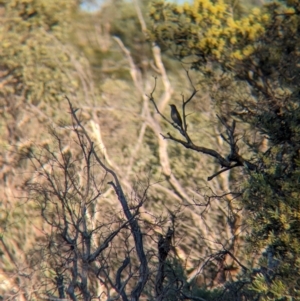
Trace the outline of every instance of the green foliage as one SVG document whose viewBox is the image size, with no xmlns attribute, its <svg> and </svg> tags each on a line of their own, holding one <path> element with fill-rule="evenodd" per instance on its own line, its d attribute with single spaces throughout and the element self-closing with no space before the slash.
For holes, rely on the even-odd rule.
<svg viewBox="0 0 300 301">
<path fill-rule="evenodd" d="M 251 246 L 249 256 L 265 251 L 261 256 L 252 283 L 248 288 L 258 293 L 262 300 L 295 300 L 299 298 L 300 265 L 299 198 L 300 127 L 299 86 L 299 67 L 295 62 L 299 61 L 299 50 L 300 40 L 299 29 L 300 19 L 299 15 L 300 9 L 298 1 L 284 1 L 266 4 L 262 9 L 256 8 L 248 15 L 236 20 L 230 12 L 229 6 L 220 0 L 215 1 L 199 0 L 191 4 L 177 5 L 159 2 L 155 2 L 150 12 L 154 25 L 153 38 L 161 45 L 174 50 L 180 59 L 192 58 L 195 66 L 207 76 L 217 76 L 212 73 L 207 72 L 209 64 L 214 64 L 216 70 L 220 70 L 228 74 L 229 84 L 225 85 L 225 90 L 234 85 L 239 89 L 246 83 L 243 93 L 234 92 L 228 99 L 221 90 L 216 93 L 211 89 L 222 108 L 227 107 L 226 113 L 250 126 L 254 134 L 259 137 L 267 137 L 268 147 L 261 153 L 254 142 L 249 140 L 249 151 L 258 154 L 254 157 L 258 170 L 249 174 L 242 202 L 248 213 L 248 224 L 251 230 L 248 239 Z M 223 77 L 220 83 L 225 82 Z"/>
<path fill-rule="evenodd" d="M 223 61 L 224 62 L 235 59 L 241 59 L 250 55 L 254 51 L 253 44 L 265 30 L 265 27 L 270 18 L 268 14 L 258 8 L 254 8 L 251 14 L 237 20 L 231 12 L 230 6 L 222 0 L 213 1 L 207 0 L 197 0 L 192 4 L 177 5 L 158 1 L 153 3 L 150 9 L 150 16 L 154 22 L 153 37 L 161 46 L 169 48 L 170 46 L 181 59 L 187 56 L 194 55 L 200 58 Z"/>
<path fill-rule="evenodd" d="M 72 13 L 76 8 L 76 0 L 71 0 L 63 1 L 31 0 L 26 1 L 18 0 L 2 2 L 3 8 L 3 23 L 0 30 L 1 48 L 0 64 L 2 72 L 2 87 L 0 96 L 6 98 L 12 95 L 18 95 L 25 99 L 29 103 L 37 104 L 42 100 L 45 102 L 51 102 L 57 99 L 58 93 L 65 93 L 79 87 L 77 80 L 72 73 L 74 68 L 69 48 L 64 43 L 67 39 L 70 28 L 70 24 Z"/>
</svg>

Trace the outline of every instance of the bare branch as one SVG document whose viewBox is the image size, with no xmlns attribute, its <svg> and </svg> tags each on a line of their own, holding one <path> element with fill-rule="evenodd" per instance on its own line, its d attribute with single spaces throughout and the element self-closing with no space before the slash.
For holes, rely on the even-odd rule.
<svg viewBox="0 0 300 301">
<path fill-rule="evenodd" d="M 149 270 L 147 261 L 144 249 L 143 241 L 143 237 L 138 223 L 132 214 L 130 210 L 124 193 L 118 177 L 114 171 L 106 166 L 99 157 L 95 151 L 93 142 L 89 136 L 86 130 L 82 125 L 74 112 L 71 102 L 66 95 L 67 102 L 68 101 L 74 122 L 80 127 L 84 135 L 88 141 L 92 150 L 94 156 L 99 165 L 108 173 L 113 177 L 114 181 L 108 182 L 113 187 L 122 207 L 130 227 L 132 235 L 133 235 L 137 254 L 140 263 L 139 274 L 139 278 L 134 288 L 131 292 L 131 296 L 132 300 L 138 300 L 147 281 L 149 274 Z"/>
</svg>

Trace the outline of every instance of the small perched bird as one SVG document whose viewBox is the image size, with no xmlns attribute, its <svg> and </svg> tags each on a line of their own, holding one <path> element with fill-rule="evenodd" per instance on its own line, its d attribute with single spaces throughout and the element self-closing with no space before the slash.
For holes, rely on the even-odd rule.
<svg viewBox="0 0 300 301">
<path fill-rule="evenodd" d="M 174 122 L 175 123 L 182 129 L 182 120 L 180 115 L 175 105 L 174 104 L 170 104 L 171 110 L 171 118 Z"/>
</svg>

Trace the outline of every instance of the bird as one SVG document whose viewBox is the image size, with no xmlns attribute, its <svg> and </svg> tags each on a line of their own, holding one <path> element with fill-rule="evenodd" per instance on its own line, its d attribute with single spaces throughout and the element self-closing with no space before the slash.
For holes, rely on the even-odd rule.
<svg viewBox="0 0 300 301">
<path fill-rule="evenodd" d="M 180 115 L 175 105 L 174 104 L 170 104 L 171 110 L 171 118 L 175 124 L 176 123 L 182 130 L 182 120 Z"/>
</svg>

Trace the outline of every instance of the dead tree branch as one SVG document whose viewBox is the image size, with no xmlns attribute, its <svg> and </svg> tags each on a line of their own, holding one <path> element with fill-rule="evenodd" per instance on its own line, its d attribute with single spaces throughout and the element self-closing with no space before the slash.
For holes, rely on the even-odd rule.
<svg viewBox="0 0 300 301">
<path fill-rule="evenodd" d="M 192 101 L 195 96 L 197 92 L 193 84 L 189 75 L 188 71 L 186 71 L 188 78 L 193 90 L 190 96 L 185 100 L 183 95 L 182 98 L 182 118 L 183 124 L 182 128 L 168 119 L 159 109 L 155 101 L 154 94 L 156 87 L 156 77 L 153 89 L 148 97 L 154 107 L 156 111 L 164 120 L 175 128 L 186 140 L 179 139 L 175 137 L 171 134 L 167 132 L 167 135 L 161 134 L 164 139 L 168 139 L 178 143 L 182 145 L 186 148 L 214 157 L 221 166 L 222 169 L 213 175 L 208 177 L 208 181 L 212 180 L 213 178 L 222 173 L 236 167 L 243 166 L 253 171 L 256 170 L 256 166 L 244 158 L 239 153 L 239 149 L 237 145 L 237 139 L 235 134 L 236 124 L 234 120 L 233 120 L 231 125 L 229 125 L 224 117 L 217 116 L 217 117 L 225 128 L 226 130 L 226 136 L 221 134 L 222 139 L 229 145 L 230 149 L 229 154 L 225 157 L 215 150 L 201 146 L 196 145 L 191 138 L 188 133 L 188 127 L 186 111 L 186 106 Z"/>
</svg>

